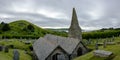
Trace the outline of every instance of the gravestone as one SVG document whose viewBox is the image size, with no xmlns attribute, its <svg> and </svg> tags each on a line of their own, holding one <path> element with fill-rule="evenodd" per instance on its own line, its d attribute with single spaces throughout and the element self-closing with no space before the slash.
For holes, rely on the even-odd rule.
<svg viewBox="0 0 120 60">
<path fill-rule="evenodd" d="M 8 47 L 13 49 L 14 47 L 14 45 L 8 45 L 10 46 Z"/>
<path fill-rule="evenodd" d="M 4 50 L 3 49 L 3 46 L 0 45 L 0 51 Z"/>
<path fill-rule="evenodd" d="M 120 41 L 118 41 L 117 44 L 120 44 Z"/>
<path fill-rule="evenodd" d="M 88 40 L 85 41 L 86 45 L 90 44 L 88 42 Z"/>
<path fill-rule="evenodd" d="M 98 50 L 98 40 L 97 38 L 95 45 L 95 49 Z"/>
<path fill-rule="evenodd" d="M 103 57 L 110 57 L 113 53 L 109 51 L 101 50 L 96 50 L 93 52 L 94 56 Z"/>
<path fill-rule="evenodd" d="M 9 47 L 7 46 L 4 47 L 4 52 L 7 53 L 9 52 Z"/>
<path fill-rule="evenodd" d="M 98 50 L 98 44 L 96 42 L 95 47 L 95 49 Z"/>
<path fill-rule="evenodd" d="M 115 45 L 117 43 L 113 42 L 106 42 L 107 45 Z"/>
<path fill-rule="evenodd" d="M 112 42 L 112 40 L 111 38 L 109 42 Z"/>
<path fill-rule="evenodd" d="M 91 44 L 91 39 L 88 39 L 88 43 Z"/>
<path fill-rule="evenodd" d="M 106 48 L 106 41 L 104 41 L 103 44 L 103 48 Z"/>
<path fill-rule="evenodd" d="M 111 41 L 107 38 L 106 37 L 106 42 L 110 42 Z"/>
<path fill-rule="evenodd" d="M 13 54 L 13 60 L 19 60 L 19 55 L 20 55 L 17 49 L 14 49 Z"/>
<path fill-rule="evenodd" d="M 30 44 L 32 43 L 29 41 L 25 41 L 24 43 L 29 45 Z"/>
<path fill-rule="evenodd" d="M 96 43 L 98 44 L 98 39 L 96 39 Z"/>
<path fill-rule="evenodd" d="M 112 42 L 115 40 L 113 35 L 112 40 Z"/>
</svg>

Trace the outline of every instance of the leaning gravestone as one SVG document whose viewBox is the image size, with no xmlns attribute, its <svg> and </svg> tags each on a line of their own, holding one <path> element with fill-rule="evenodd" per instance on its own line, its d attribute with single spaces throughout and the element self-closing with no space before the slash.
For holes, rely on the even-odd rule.
<svg viewBox="0 0 120 60">
<path fill-rule="evenodd" d="M 4 50 L 3 49 L 3 46 L 0 45 L 0 51 Z"/>
<path fill-rule="evenodd" d="M 13 60 L 19 60 L 19 53 L 16 48 L 15 50 L 14 48 L 13 55 Z"/>
<path fill-rule="evenodd" d="M 7 53 L 9 52 L 9 47 L 7 46 L 4 47 L 4 52 Z"/>
</svg>

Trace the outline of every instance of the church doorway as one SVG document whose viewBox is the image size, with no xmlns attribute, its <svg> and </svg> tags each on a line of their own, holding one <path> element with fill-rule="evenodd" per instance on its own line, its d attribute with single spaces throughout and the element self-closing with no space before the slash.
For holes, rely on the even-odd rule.
<svg viewBox="0 0 120 60">
<path fill-rule="evenodd" d="M 56 53 L 57 54 L 53 55 L 52 60 L 66 60 L 64 54 Z"/>
<path fill-rule="evenodd" d="M 77 51 L 77 56 L 81 56 L 82 54 L 82 48 L 80 46 Z"/>
</svg>

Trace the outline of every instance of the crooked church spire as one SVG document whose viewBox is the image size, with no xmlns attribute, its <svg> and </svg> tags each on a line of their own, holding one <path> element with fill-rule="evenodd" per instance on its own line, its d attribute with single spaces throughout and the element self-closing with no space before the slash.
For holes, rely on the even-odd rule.
<svg viewBox="0 0 120 60">
<path fill-rule="evenodd" d="M 81 42 L 82 38 L 82 34 L 81 29 L 79 25 L 79 23 L 77 17 L 76 11 L 75 8 L 73 8 L 72 17 L 71 25 L 69 29 L 69 34 L 68 32 L 69 36 L 69 37 L 79 39 Z"/>
</svg>

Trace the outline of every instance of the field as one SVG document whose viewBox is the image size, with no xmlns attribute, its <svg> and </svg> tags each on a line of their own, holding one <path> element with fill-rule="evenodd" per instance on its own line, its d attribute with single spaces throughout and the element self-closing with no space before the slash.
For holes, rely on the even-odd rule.
<svg viewBox="0 0 120 60">
<path fill-rule="evenodd" d="M 99 46 L 99 49 L 104 50 L 110 51 L 114 53 L 114 56 L 110 57 L 111 58 L 107 58 L 95 57 L 93 54 L 94 49 L 95 51 L 95 43 L 97 39 L 91 39 L 91 43 L 87 44 L 86 46 L 90 49 L 92 49 L 92 51 L 86 54 L 76 58 L 73 60 L 120 60 L 120 56 L 119 58 L 120 54 L 120 47 L 119 49 L 120 45 L 120 44 L 117 44 L 118 41 L 119 43 L 120 37 L 114 37 L 114 42 L 116 42 L 116 44 L 114 45 L 107 45 L 106 49 L 105 47 L 104 49 L 103 46 Z M 16 39 L 9 39 L 11 40 L 6 41 L 8 40 L 2 40 L 0 41 L 0 45 L 5 46 L 13 45 L 16 50 L 17 48 L 20 54 L 20 60 L 32 60 L 32 59 L 31 55 L 25 53 L 25 51 L 26 51 L 30 52 L 30 48 L 28 48 L 32 45 L 30 44 L 25 44 L 25 40 L 23 41 L 19 41 Z M 0 60 L 12 60 L 13 58 L 13 48 L 9 47 L 10 49 L 9 48 L 9 53 L 5 53 L 4 51 L 0 51 Z M 99 39 L 98 43 L 99 41 L 99 43 L 103 43 L 104 40 L 109 40 L 113 38 L 105 38 L 103 39 Z M 85 38 L 84 41 L 86 41 Z"/>
</svg>

